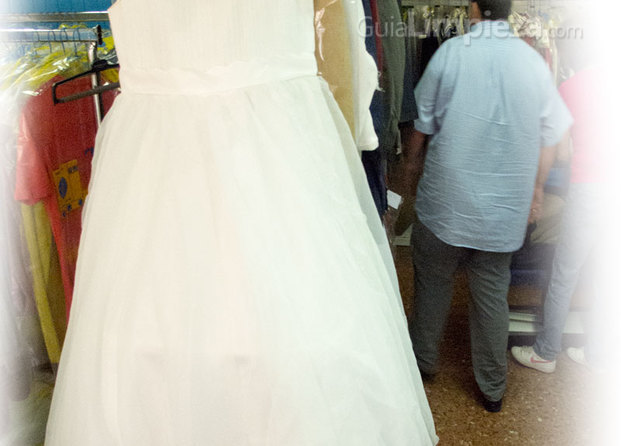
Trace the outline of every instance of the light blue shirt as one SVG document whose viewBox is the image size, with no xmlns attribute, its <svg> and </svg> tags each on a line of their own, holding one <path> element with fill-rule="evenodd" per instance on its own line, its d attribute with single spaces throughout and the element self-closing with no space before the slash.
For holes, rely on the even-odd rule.
<svg viewBox="0 0 621 446">
<path fill-rule="evenodd" d="M 573 121 L 557 90 L 550 71 L 541 55 L 512 33 L 507 21 L 486 21 L 473 26 L 470 33 L 450 40 L 443 44 L 433 57 L 415 91 L 419 116 L 415 129 L 432 136 L 417 194 L 416 209 L 419 220 L 441 240 L 450 245 L 494 252 L 511 252 L 519 249 L 524 241 L 538 166 L 540 148 L 556 145 Z"/>
</svg>

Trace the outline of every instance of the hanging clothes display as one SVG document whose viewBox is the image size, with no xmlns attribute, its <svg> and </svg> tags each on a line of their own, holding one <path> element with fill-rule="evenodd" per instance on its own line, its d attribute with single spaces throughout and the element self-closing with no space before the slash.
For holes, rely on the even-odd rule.
<svg viewBox="0 0 621 446">
<path fill-rule="evenodd" d="M 532 47 L 540 53 L 545 60 L 553 74 L 556 81 L 559 82 L 559 75 L 558 52 L 556 47 L 556 43 L 549 30 L 556 28 L 556 22 L 552 19 L 547 19 L 539 14 L 532 14 L 528 12 L 513 12 L 508 19 L 510 23 L 517 34 Z"/>
<path fill-rule="evenodd" d="M 366 49 L 360 19 L 364 14 L 361 3 L 344 0 L 315 0 L 316 57 L 318 65 L 318 73 L 327 83 L 349 125 L 359 151 L 375 150 L 378 146 L 378 139 L 375 133 L 369 108 L 373 95 L 378 86 L 377 71 L 374 60 Z"/>
<path fill-rule="evenodd" d="M 416 47 L 416 33 L 415 29 L 410 22 L 410 11 L 402 9 L 403 13 L 403 23 L 405 31 L 405 50 L 403 90 L 403 94 L 399 124 L 402 125 L 413 125 L 413 122 L 418 116 L 414 93 L 414 89 L 417 81 L 416 72 L 414 65 L 414 60 L 413 53 Z"/>
<path fill-rule="evenodd" d="M 350 37 L 348 31 L 346 13 L 342 0 L 315 0 L 315 33 L 316 37 L 315 54 L 318 66 L 318 73 L 328 84 L 332 93 L 354 136 L 356 132 L 354 102 L 352 63 L 350 48 Z"/>
<path fill-rule="evenodd" d="M 325 82 L 316 75 L 313 1 L 305 0 L 232 1 L 228 2 L 120 0 L 109 11 L 120 61 L 122 90 L 97 135 L 93 175 L 86 204 L 73 306 L 51 410 L 46 446 L 209 444 L 228 445 L 428 445 L 437 442 L 430 411 L 411 348 L 402 304 L 374 237 L 381 230 L 351 132 Z M 158 35 L 158 45 L 143 47 L 137 37 Z"/>
<path fill-rule="evenodd" d="M 77 109 L 74 104 L 63 104 L 57 107 L 52 104 L 51 86 L 53 82 L 85 70 L 89 66 L 85 44 L 60 43 L 55 39 L 70 38 L 72 30 L 68 28 L 55 31 L 34 31 L 33 43 L 21 43 L 5 55 L 0 67 L 0 84 L 4 112 L 0 118 L 6 130 L 6 139 L 2 152 L 6 157 L 7 179 L 4 185 L 14 198 L 22 202 L 21 207 L 11 205 L 12 211 L 9 225 L 23 234 L 27 260 L 29 264 L 27 276 L 32 285 L 19 285 L 29 297 L 33 295 L 49 361 L 54 366 L 58 364 L 65 333 L 75 265 L 75 254 L 68 258 L 67 253 L 76 251 L 79 238 L 79 215 L 73 215 L 69 225 L 56 201 L 58 196 L 64 200 L 65 216 L 69 215 L 67 208 L 84 197 L 86 183 L 77 183 L 77 161 L 60 169 L 53 168 L 52 161 L 59 157 L 67 157 L 66 149 L 84 143 L 89 126 L 82 121 L 94 117 L 94 103 L 83 102 Z M 81 153 L 80 169 L 90 172 L 89 150 Z M 10 256 L 12 264 L 19 264 L 17 249 Z M 92 124 L 89 147 L 92 153 L 95 131 Z M 41 43 L 41 35 L 50 37 L 50 43 Z M 106 52 L 113 45 L 111 39 L 106 38 Z M 81 87 L 87 87 L 91 84 L 85 78 Z M 19 236 L 6 239 L 20 241 Z M 16 284 L 14 272 L 12 280 Z"/>
<path fill-rule="evenodd" d="M 383 1 L 371 0 L 363 0 L 364 10 L 366 18 L 366 29 L 372 31 L 367 33 L 366 40 L 367 49 L 375 59 L 380 73 L 380 89 L 375 92 L 371 106 L 374 127 L 379 139 L 379 150 L 362 153 L 362 159 L 368 181 L 378 213 L 383 216 L 388 208 L 386 175 L 388 158 L 395 156 L 399 138 L 398 124 L 401 117 L 401 108 L 403 100 L 403 85 L 405 66 L 405 36 L 398 30 L 403 31 L 399 6 L 396 0 Z"/>
<path fill-rule="evenodd" d="M 466 7 L 443 6 L 441 1 L 435 4 L 430 2 L 429 6 L 403 7 L 404 19 L 407 25 L 411 58 L 413 82 L 415 87 L 418 82 L 430 60 L 443 42 L 457 36 L 464 35 L 468 30 L 468 13 Z"/>
<path fill-rule="evenodd" d="M 55 106 L 52 99 L 52 84 L 64 78 L 59 76 L 45 83 L 25 105 L 22 114 L 18 147 L 17 173 L 15 193 L 15 198 L 28 205 L 43 202 L 52 227 L 60 261 L 65 294 L 67 317 L 71 306 L 76 261 L 81 231 L 81 212 L 88 189 L 97 125 L 93 101 L 87 98 Z M 90 79 L 83 78 L 64 89 L 67 94 L 82 91 L 90 88 Z M 104 96 L 109 107 L 113 98 L 113 92 Z"/>
<path fill-rule="evenodd" d="M 0 207 L 0 302 L 0 389 L 0 433 L 3 443 L 7 440 L 5 433 L 10 425 L 10 409 L 14 401 L 24 399 L 30 392 L 32 368 L 38 365 L 46 363 L 48 359 L 40 331 L 37 311 L 32 294 L 32 284 L 27 250 L 22 241 L 22 234 L 20 230 L 20 206 L 13 200 L 15 149 L 9 99 L 7 90 L 0 88 Z"/>
<path fill-rule="evenodd" d="M 2 206 L 0 213 L 0 250 L 2 254 L 0 264 L 0 306 L 2 310 L 0 349 L 0 409 L 0 435 L 2 444 L 43 444 L 46 414 L 51 400 L 51 371 L 59 362 L 61 346 L 66 328 L 65 302 L 58 258 L 48 218 L 42 202 L 30 207 L 14 200 L 14 191 L 16 182 L 17 142 L 19 130 L 19 118 L 25 102 L 35 94 L 39 85 L 63 69 L 69 69 L 71 64 L 53 64 L 60 61 L 61 44 L 30 42 L 12 43 L 2 29 L 3 44 L 0 53 L 0 199 Z M 42 374 L 47 377 L 40 381 Z"/>
<path fill-rule="evenodd" d="M 315 0 L 316 57 L 318 65 L 318 74 L 326 81 L 351 129 L 355 144 L 360 152 L 377 150 L 379 142 L 373 127 L 373 121 L 369 107 L 377 87 L 377 69 L 373 59 L 366 49 L 365 38 L 361 31 L 361 25 L 364 12 L 362 3 L 346 0 Z M 394 288 L 398 293 L 399 287 L 397 282 L 393 259 L 382 229 L 379 225 L 374 228 L 374 238 L 384 259 L 384 263 L 392 278 Z M 349 165 L 357 165 L 358 161 L 351 153 L 346 151 Z M 359 193 L 367 192 L 359 189 Z"/>
<path fill-rule="evenodd" d="M 377 19 L 374 23 L 374 33 L 372 37 L 382 45 L 377 45 L 377 62 L 380 73 L 380 87 L 383 93 L 382 104 L 384 118 L 376 129 L 380 143 L 380 150 L 388 157 L 393 155 L 398 144 L 398 123 L 400 119 L 403 90 L 403 79 L 405 67 L 405 41 L 399 5 L 397 0 L 383 1 L 372 0 L 370 5 L 377 4 Z"/>
<path fill-rule="evenodd" d="M 21 210 L 24 233 L 28 246 L 30 257 L 34 294 L 37 301 L 37 308 L 50 362 L 54 365 L 58 364 L 67 324 L 65 299 L 60 262 L 49 219 L 43 203 L 37 203 L 31 206 L 22 205 Z"/>
<path fill-rule="evenodd" d="M 420 44 L 417 47 L 418 51 L 417 58 L 420 69 L 421 77 L 424 72 L 429 62 L 441 44 L 441 38 L 439 34 L 439 24 L 436 18 L 435 13 L 436 11 L 434 7 L 428 7 L 424 13 L 425 23 L 425 33 L 421 40 Z"/>
<path fill-rule="evenodd" d="M 4 128 L 2 149 L 4 174 L 3 187 L 7 192 L 5 228 L 10 235 L 5 239 L 15 246 L 6 251 L 11 269 L 8 282 L 12 284 L 10 296 L 14 300 L 6 305 L 27 308 L 31 299 L 35 305 L 33 318 L 38 319 L 45 344 L 46 357 L 32 361 L 32 365 L 45 363 L 47 359 L 53 364 L 58 364 L 62 342 L 66 328 L 65 301 L 58 259 L 48 218 L 42 203 L 31 206 L 21 205 L 13 199 L 16 181 L 17 145 L 19 130 L 19 118 L 24 105 L 36 92 L 41 84 L 45 83 L 57 73 L 60 67 L 80 69 L 84 67 L 78 58 L 71 58 L 71 63 L 54 65 L 62 57 L 67 58 L 60 45 L 24 44 L 7 49 L 0 66 L 0 88 L 3 106 L 0 119 Z M 38 334 L 31 331 L 35 324 L 17 322 L 30 328 L 28 333 L 21 333 L 21 339 L 27 344 L 38 341 Z M 24 316 L 16 316 L 19 322 Z M 16 301 L 18 295 L 21 302 Z M 26 311 L 22 308 L 18 313 Z"/>
<path fill-rule="evenodd" d="M 367 50 L 364 33 L 362 28 L 365 23 L 362 19 L 364 15 L 363 5 L 358 1 L 341 0 L 343 4 L 349 34 L 350 52 L 350 58 L 352 65 L 352 84 L 355 126 L 354 139 L 359 151 L 368 151 L 377 149 L 379 145 L 378 138 L 374 130 L 373 121 L 369 106 L 378 87 L 377 67 L 373 58 Z"/>
</svg>

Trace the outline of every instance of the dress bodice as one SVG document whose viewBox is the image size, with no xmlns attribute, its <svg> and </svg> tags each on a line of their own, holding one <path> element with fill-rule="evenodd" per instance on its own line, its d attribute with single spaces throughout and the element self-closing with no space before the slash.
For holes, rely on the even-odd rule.
<svg viewBox="0 0 621 446">
<path fill-rule="evenodd" d="M 143 79 L 145 73 L 189 72 L 194 73 L 194 81 L 180 80 L 178 84 L 200 82 L 196 74 L 214 74 L 223 88 L 240 86 L 293 77 L 302 74 L 314 74 L 314 49 L 313 2 L 309 0 L 266 0 L 258 1 L 236 0 L 118 0 L 109 10 L 112 29 L 122 68 L 121 83 L 140 85 L 129 78 L 139 77 Z M 126 83 L 122 83 L 124 72 Z M 213 83 L 208 79 L 202 79 L 208 83 Z"/>
</svg>

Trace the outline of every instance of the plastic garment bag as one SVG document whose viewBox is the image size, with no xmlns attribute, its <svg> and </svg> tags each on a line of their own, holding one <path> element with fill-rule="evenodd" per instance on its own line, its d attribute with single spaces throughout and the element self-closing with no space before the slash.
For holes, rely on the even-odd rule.
<svg viewBox="0 0 621 446">
<path fill-rule="evenodd" d="M 1 313 L 0 328 L 0 442 L 6 441 L 10 444 L 41 444 L 52 386 L 40 372 L 58 363 L 66 327 L 65 297 L 58 248 L 53 235 L 48 213 L 42 200 L 20 201 L 15 200 L 16 185 L 22 172 L 36 167 L 30 157 L 25 164 L 18 150 L 28 144 L 28 132 L 24 131 L 24 121 L 47 123 L 62 109 L 50 107 L 47 112 L 40 116 L 28 112 L 27 107 L 34 102 L 51 101 L 50 84 L 56 79 L 72 76 L 89 68 L 86 45 L 66 42 L 34 43 L 5 44 L 0 64 L 0 232 L 0 306 Z M 84 100 L 84 104 L 94 110 L 93 102 L 92 98 Z M 48 149 L 38 145 L 34 145 L 38 153 Z M 71 139 L 81 139 L 81 134 L 73 132 Z"/>
</svg>

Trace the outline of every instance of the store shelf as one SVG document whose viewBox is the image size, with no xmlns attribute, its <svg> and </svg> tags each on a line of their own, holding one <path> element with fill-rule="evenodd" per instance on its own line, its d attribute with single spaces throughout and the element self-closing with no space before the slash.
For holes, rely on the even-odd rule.
<svg viewBox="0 0 621 446">
<path fill-rule="evenodd" d="M 511 336 L 518 335 L 530 335 L 538 333 L 541 328 L 541 324 L 537 315 L 533 313 L 526 313 L 511 311 L 510 314 L 510 320 L 509 333 Z M 571 311 L 568 316 L 563 333 L 565 335 L 581 335 L 585 334 L 583 321 L 587 314 L 583 311 Z"/>
</svg>

